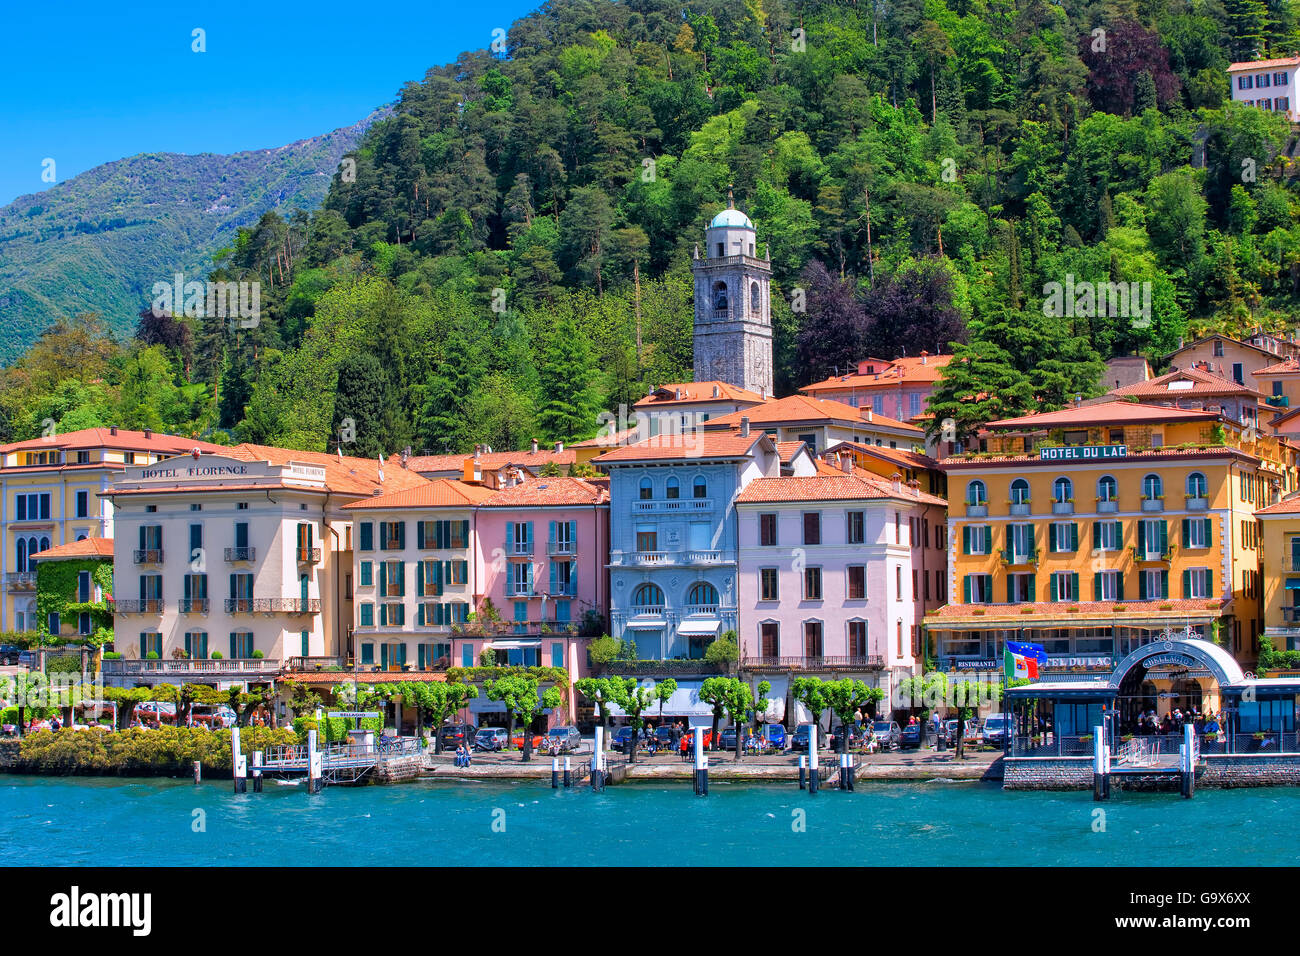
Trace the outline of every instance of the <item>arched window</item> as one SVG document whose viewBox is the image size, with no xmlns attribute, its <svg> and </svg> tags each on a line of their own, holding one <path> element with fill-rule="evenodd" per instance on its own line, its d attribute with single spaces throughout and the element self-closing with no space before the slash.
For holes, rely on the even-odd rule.
<svg viewBox="0 0 1300 956">
<path fill-rule="evenodd" d="M 44 551 L 50 549 L 50 539 L 47 537 L 40 538 L 39 551 Z"/>
<path fill-rule="evenodd" d="M 1163 492 L 1163 484 L 1159 475 L 1154 473 L 1146 475 L 1143 479 L 1142 487 L 1143 489 L 1143 496 L 1148 499 L 1155 499 L 1162 496 Z"/>
<path fill-rule="evenodd" d="M 713 306 L 715 311 L 724 312 L 728 311 L 728 295 L 726 282 L 718 281 L 713 285 Z"/>
<path fill-rule="evenodd" d="M 971 506 L 982 506 L 987 504 L 987 491 L 984 482 L 975 480 L 968 483 L 967 492 L 966 503 Z"/>
<path fill-rule="evenodd" d="M 1208 494 L 1208 484 L 1205 475 L 1199 472 L 1193 472 L 1186 478 L 1186 489 L 1187 497 L 1192 498 L 1205 498 Z"/>
<path fill-rule="evenodd" d="M 750 296 L 750 308 L 752 313 L 757 314 L 761 313 L 761 298 L 760 285 L 755 281 L 751 283 Z"/>
<path fill-rule="evenodd" d="M 675 476 L 671 476 L 667 479 L 666 486 L 666 498 L 671 499 L 678 499 L 680 490 L 678 480 Z"/>
<path fill-rule="evenodd" d="M 1028 483 L 1025 479 L 1019 478 L 1012 482 L 1010 489 L 1011 499 L 1012 504 L 1028 504 L 1030 500 L 1030 487 Z"/>
<path fill-rule="evenodd" d="M 25 539 L 20 538 L 17 540 L 16 567 L 18 572 L 25 572 L 27 569 L 27 545 Z"/>
<path fill-rule="evenodd" d="M 652 498 L 652 481 L 647 477 L 640 479 L 639 490 L 639 496 L 641 500 L 648 500 Z"/>
<path fill-rule="evenodd" d="M 634 607 L 664 607 L 663 591 L 654 584 L 646 583 L 638 587 L 634 593 L 632 602 Z"/>
<path fill-rule="evenodd" d="M 1072 483 L 1069 478 L 1063 476 L 1057 478 L 1054 483 L 1053 488 L 1054 501 L 1058 503 L 1065 503 L 1073 497 Z"/>
<path fill-rule="evenodd" d="M 1097 501 L 1108 502 L 1117 500 L 1118 494 L 1118 488 L 1116 479 L 1112 476 L 1107 475 L 1102 477 L 1098 480 L 1097 487 Z"/>
<path fill-rule="evenodd" d="M 707 582 L 698 582 L 692 586 L 689 592 L 687 602 L 688 606 L 692 608 L 708 608 L 715 611 L 719 602 L 717 589 Z"/>
<path fill-rule="evenodd" d="M 697 499 L 702 499 L 707 497 L 707 484 L 706 479 L 702 476 L 698 476 L 694 479 L 693 486 L 693 497 Z"/>
</svg>

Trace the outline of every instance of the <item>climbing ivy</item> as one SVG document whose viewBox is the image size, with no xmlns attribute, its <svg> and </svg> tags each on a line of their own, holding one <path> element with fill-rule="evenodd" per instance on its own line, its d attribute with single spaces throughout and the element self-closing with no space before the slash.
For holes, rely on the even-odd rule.
<svg viewBox="0 0 1300 956">
<path fill-rule="evenodd" d="M 101 645 L 112 641 L 113 613 L 108 601 L 113 587 L 113 562 L 102 559 L 89 558 L 76 560 L 54 561 L 40 561 L 37 565 L 37 626 L 43 636 L 49 639 L 57 637 L 48 633 L 49 614 L 59 613 L 61 623 L 85 612 L 90 613 L 94 632 L 85 643 Z M 98 601 L 77 602 L 78 578 L 82 571 L 90 571 L 92 582 L 100 588 L 104 598 Z"/>
</svg>

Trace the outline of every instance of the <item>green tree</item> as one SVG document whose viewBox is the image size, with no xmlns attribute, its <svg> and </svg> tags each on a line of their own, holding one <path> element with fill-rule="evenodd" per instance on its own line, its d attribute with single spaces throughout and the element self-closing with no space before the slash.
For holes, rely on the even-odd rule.
<svg viewBox="0 0 1300 956">
<path fill-rule="evenodd" d="M 538 678 L 522 674 L 508 674 L 497 679 L 485 681 L 486 698 L 503 703 L 507 713 L 509 735 L 512 739 L 516 716 L 522 720 L 524 731 L 523 761 L 530 761 L 532 753 L 532 737 L 531 724 L 535 714 L 541 708 L 553 709 L 562 705 L 562 694 L 557 687 L 548 688 L 539 696 Z"/>
</svg>

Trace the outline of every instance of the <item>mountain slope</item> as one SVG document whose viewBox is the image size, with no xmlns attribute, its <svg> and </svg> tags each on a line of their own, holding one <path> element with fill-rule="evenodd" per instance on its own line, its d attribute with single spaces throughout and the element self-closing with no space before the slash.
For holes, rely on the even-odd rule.
<svg viewBox="0 0 1300 956">
<path fill-rule="evenodd" d="M 187 278 L 202 278 L 210 270 L 212 252 L 230 243 L 238 227 L 253 224 L 267 210 L 278 209 L 287 217 L 295 209 L 312 210 L 320 204 L 343 154 L 353 148 L 382 110 L 351 126 L 276 148 L 221 155 L 144 154 L 101 165 L 39 194 L 22 196 L 0 210 L 0 365 L 22 353 L 56 314 L 97 311 L 120 333 L 132 330 L 139 311 L 148 304 L 153 284 L 183 272 Z"/>
</svg>

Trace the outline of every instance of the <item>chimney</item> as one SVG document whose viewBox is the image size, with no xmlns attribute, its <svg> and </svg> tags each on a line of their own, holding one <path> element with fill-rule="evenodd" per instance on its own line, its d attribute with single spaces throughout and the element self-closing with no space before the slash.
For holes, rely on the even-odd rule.
<svg viewBox="0 0 1300 956">
<path fill-rule="evenodd" d="M 537 454 L 539 449 L 539 445 L 538 440 L 534 438 L 531 443 L 531 450 L 533 454 Z"/>
<path fill-rule="evenodd" d="M 848 475 L 852 475 L 854 468 L 852 455 L 849 452 L 841 450 L 839 454 L 839 459 L 841 470 Z"/>
<path fill-rule="evenodd" d="M 928 352 L 923 350 L 920 354 L 921 360 L 921 364 L 924 366 L 928 364 Z"/>
<path fill-rule="evenodd" d="M 412 452 L 411 446 L 407 445 L 403 450 L 401 454 L 401 467 L 404 469 L 408 469 L 408 465 Z"/>
<path fill-rule="evenodd" d="M 750 435 L 750 420 L 748 416 L 741 416 L 740 433 L 742 437 L 746 437 Z"/>
<path fill-rule="evenodd" d="M 915 497 L 919 497 L 920 489 L 920 484 L 919 479 L 913 478 L 908 484 L 911 492 Z"/>
<path fill-rule="evenodd" d="M 873 408 L 868 407 L 865 411 L 866 420 L 872 423 L 874 414 Z"/>
<path fill-rule="evenodd" d="M 145 428 L 143 431 L 143 437 L 147 440 L 152 438 L 153 433 L 151 428 Z"/>
<path fill-rule="evenodd" d="M 897 471 L 891 477 L 893 494 L 901 494 L 901 476 Z"/>
<path fill-rule="evenodd" d="M 118 436 L 118 427 L 115 425 L 110 427 L 109 431 L 111 436 Z"/>
<path fill-rule="evenodd" d="M 473 455 L 473 459 L 476 465 L 480 459 L 482 448 L 482 444 L 476 444 Z"/>
<path fill-rule="evenodd" d="M 557 441 L 554 445 L 554 452 L 558 454 L 562 453 L 564 449 L 564 445 L 562 441 Z"/>
<path fill-rule="evenodd" d="M 712 397 L 719 398 L 721 393 L 719 385 L 714 384 L 712 392 Z"/>
</svg>

